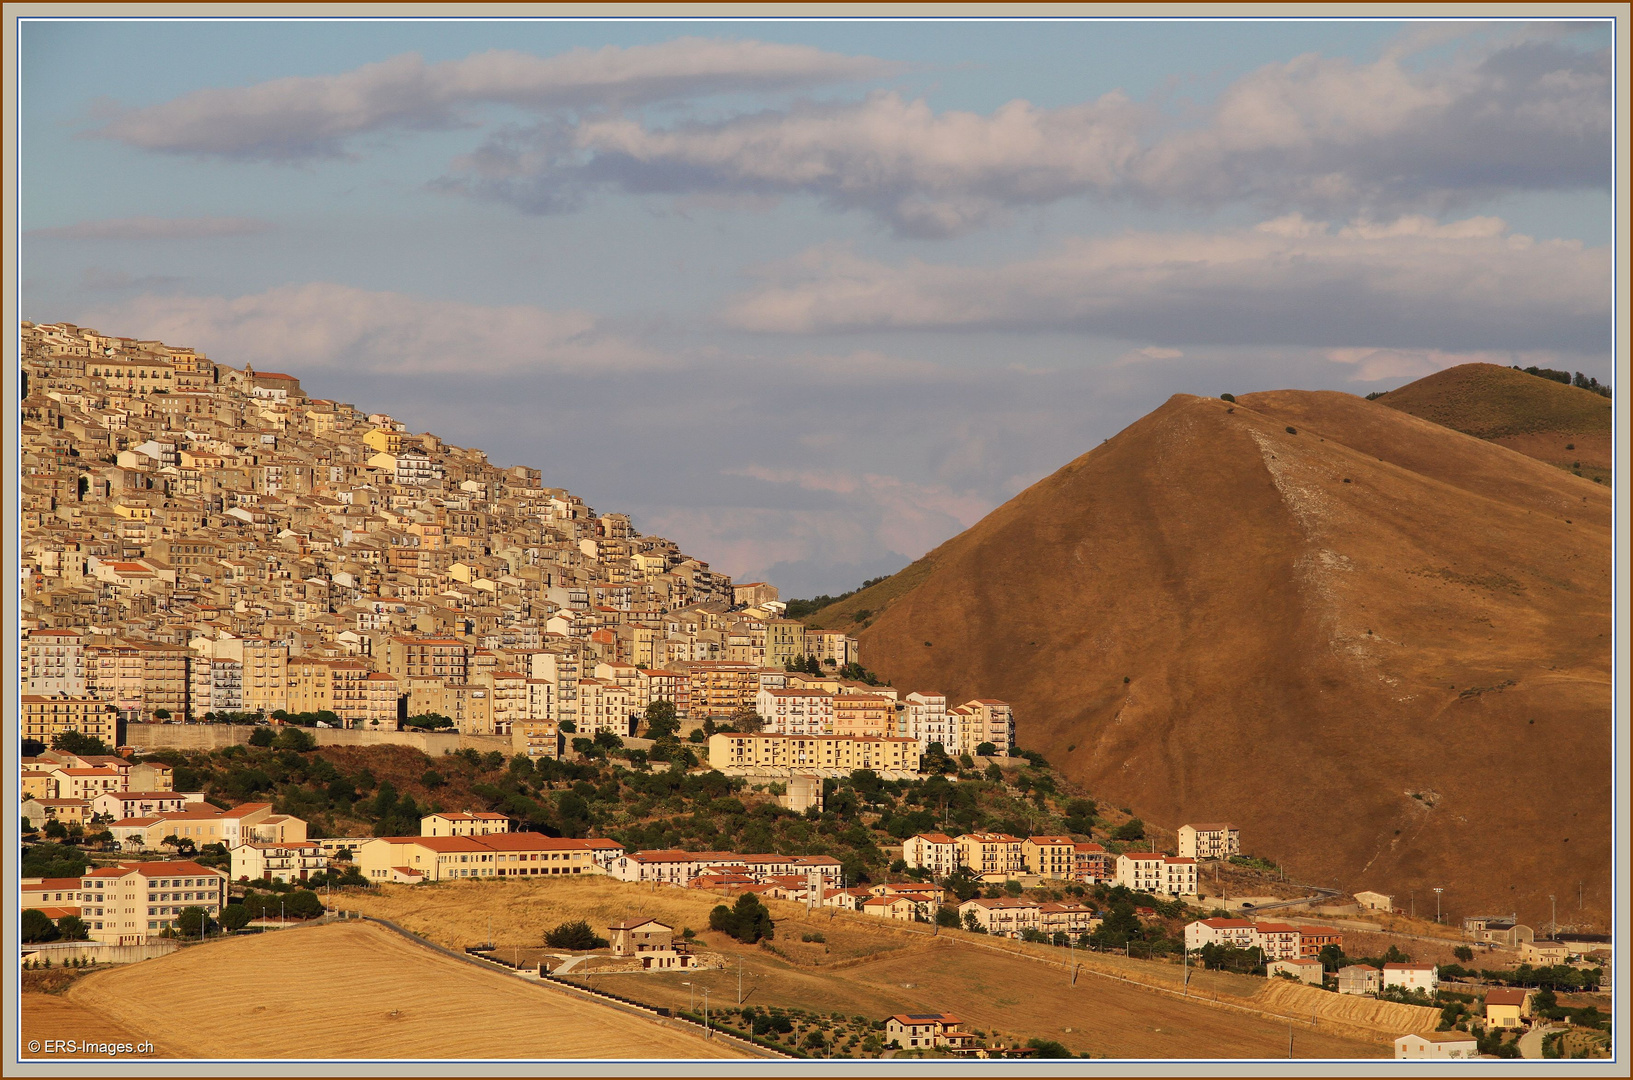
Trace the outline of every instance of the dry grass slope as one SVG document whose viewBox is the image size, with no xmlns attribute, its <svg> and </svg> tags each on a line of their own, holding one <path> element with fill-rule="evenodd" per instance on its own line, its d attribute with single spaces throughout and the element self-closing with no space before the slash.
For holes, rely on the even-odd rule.
<svg viewBox="0 0 1633 1080">
<path fill-rule="evenodd" d="M 1546 917 L 1549 887 L 1583 880 L 1589 918 L 1606 919 L 1610 896 L 1610 491 L 1533 459 L 1351 394 L 1288 392 L 1246 395 L 1237 404 L 1180 395 L 930 553 L 920 583 L 890 603 L 861 636 L 864 662 L 903 688 L 936 687 L 958 701 L 986 694 L 1015 704 L 1021 738 L 1104 800 L 1171 827 L 1187 820 L 1234 819 L 1252 851 L 1282 860 L 1300 880 L 1404 895 L 1444 885 L 1448 911 L 1501 910 Z"/>
<path fill-rule="evenodd" d="M 1059 964 L 1062 951 L 948 931 L 933 939 L 924 927 L 907 928 L 824 909 L 808 914 L 800 905 L 768 901 L 777 924 L 776 951 L 739 945 L 716 933 L 701 934 L 707 948 L 727 956 L 727 970 L 601 977 L 606 988 L 659 1006 L 682 1007 L 707 987 L 716 1006 L 736 1004 L 738 962 L 742 962 L 748 1003 L 877 1018 L 899 1012 L 950 1011 L 980 1028 L 1024 1039 L 1035 1037 L 1057 1040 L 1076 1052 L 1125 1057 L 1286 1056 L 1287 1024 L 1281 1020 L 1193 1001 L 1121 980 L 1177 991 L 1180 967 L 1099 954 L 1075 957 L 1113 979 L 1083 972 L 1072 986 L 1065 969 L 1026 958 L 1035 955 Z M 670 887 L 651 890 L 605 879 L 535 882 L 479 882 L 387 888 L 374 895 L 348 894 L 345 905 L 395 922 L 443 944 L 461 946 L 485 940 L 490 922 L 498 949 L 533 946 L 550 926 L 582 917 L 598 927 L 640 913 L 680 926 L 702 927 L 720 896 Z M 1320 1026 L 1298 1025 L 1294 1050 L 1298 1057 L 1373 1057 L 1383 1055 L 1401 1017 L 1333 1012 L 1335 995 L 1308 990 L 1309 998 L 1259 1000 L 1267 991 L 1265 979 L 1191 970 L 1191 994 L 1301 1018 L 1320 1012 Z M 800 941 L 809 931 L 820 931 L 827 940 L 820 944 Z"/>
<path fill-rule="evenodd" d="M 1612 460 L 1612 401 L 1592 392 L 1497 365 L 1465 364 L 1425 377 L 1382 396 L 1379 403 L 1501 445 L 1562 468 L 1580 466 L 1583 477 L 1609 483 Z"/>
<path fill-rule="evenodd" d="M 260 1058 L 690 1058 L 742 1056 L 726 1045 L 706 1043 L 689 1030 L 568 997 L 431 952 L 383 928 L 364 923 L 341 923 L 271 933 L 186 949 L 166 957 L 91 975 L 68 990 L 68 1000 L 121 1028 L 166 1045 L 181 1057 Z"/>
</svg>

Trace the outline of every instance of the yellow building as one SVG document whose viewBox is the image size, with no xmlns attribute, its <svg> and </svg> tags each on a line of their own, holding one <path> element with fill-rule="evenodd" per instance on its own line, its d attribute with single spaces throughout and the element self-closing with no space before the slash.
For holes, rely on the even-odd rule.
<svg viewBox="0 0 1633 1080">
<path fill-rule="evenodd" d="M 920 749 L 916 740 L 890 737 L 811 735 L 788 735 L 768 733 L 727 733 L 711 735 L 709 742 L 709 761 L 712 768 L 802 768 L 850 771 L 861 769 L 917 772 L 920 766 Z"/>
<path fill-rule="evenodd" d="M 227 899 L 227 873 L 190 861 L 164 861 L 130 864 L 89 870 L 81 877 L 79 901 L 82 919 L 87 923 L 91 940 L 116 944 L 140 944 L 174 926 L 177 917 L 188 907 L 200 907 L 210 916 L 218 919 Z"/>
<path fill-rule="evenodd" d="M 511 731 L 513 752 L 533 759 L 542 758 L 559 758 L 561 749 L 561 738 L 557 721 L 547 720 L 524 720 L 512 724 Z"/>
<path fill-rule="evenodd" d="M 96 738 L 111 747 L 117 743 L 117 709 L 111 702 L 90 698 L 49 697 L 32 695 L 21 695 L 21 734 L 23 738 L 35 740 L 49 745 L 55 736 L 71 730 Z"/>
<path fill-rule="evenodd" d="M 593 860 L 593 850 L 585 841 L 548 837 L 535 833 L 505 833 L 482 836 L 440 837 L 382 837 L 363 844 L 357 852 L 358 869 L 371 881 L 440 881 L 472 878 L 577 875 L 605 873 Z"/>
<path fill-rule="evenodd" d="M 380 453 L 391 454 L 395 455 L 401 451 L 403 438 L 402 434 L 396 431 L 382 428 L 377 428 L 369 431 L 363 437 L 363 443 L 370 448 Z"/>
</svg>

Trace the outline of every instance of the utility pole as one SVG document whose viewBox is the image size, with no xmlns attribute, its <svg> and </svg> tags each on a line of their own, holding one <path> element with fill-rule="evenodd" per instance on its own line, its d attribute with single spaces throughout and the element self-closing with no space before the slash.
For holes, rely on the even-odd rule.
<svg viewBox="0 0 1633 1080">
<path fill-rule="evenodd" d="M 1557 913 L 1554 893 L 1549 895 L 1551 912 L 1550 925 L 1550 939 L 1557 937 Z"/>
<path fill-rule="evenodd" d="M 706 1039 L 712 1038 L 712 1032 L 709 1025 L 708 1000 L 710 989 L 705 987 L 703 991 L 705 1000 L 704 1005 L 704 1015 L 706 1034 Z"/>
<path fill-rule="evenodd" d="M 1444 891 L 1444 887 L 1434 887 L 1433 891 L 1436 893 L 1436 920 L 1437 924 L 1441 922 L 1442 917 L 1441 912 L 1441 895 Z"/>
<path fill-rule="evenodd" d="M 743 973 L 742 958 L 739 956 L 738 971 L 737 1003 L 740 1007 L 743 999 L 742 990 L 742 977 Z"/>
</svg>

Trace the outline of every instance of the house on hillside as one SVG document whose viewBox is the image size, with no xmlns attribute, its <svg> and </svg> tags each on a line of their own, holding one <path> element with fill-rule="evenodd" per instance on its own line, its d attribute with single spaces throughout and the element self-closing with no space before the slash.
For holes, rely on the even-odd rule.
<svg viewBox="0 0 1633 1080">
<path fill-rule="evenodd" d="M 948 1014 L 928 1014 L 898 1014 L 887 1018 L 885 1043 L 902 1049 L 921 1048 L 946 1048 L 956 1050 L 971 1048 L 975 1045 L 975 1034 L 960 1030 L 961 1020 Z"/>
<path fill-rule="evenodd" d="M 1526 988 L 1495 988 L 1487 991 L 1484 1004 L 1487 1029 L 1512 1029 L 1524 1027 L 1533 1014 L 1533 990 Z"/>
<path fill-rule="evenodd" d="M 1388 912 L 1393 910 L 1391 897 L 1380 893 L 1368 891 L 1354 893 L 1357 903 L 1363 910 L 1374 910 Z"/>
<path fill-rule="evenodd" d="M 642 960 L 642 970 L 666 970 L 694 968 L 697 960 L 688 943 L 675 943 L 673 927 L 654 919 L 647 918 L 633 921 L 628 920 L 609 927 L 612 954 L 616 957 L 633 957 Z"/>
<path fill-rule="evenodd" d="M 1337 992 L 1341 994 L 1363 995 L 1376 993 L 1381 987 L 1381 971 L 1369 965 L 1359 964 L 1340 968 L 1337 974 Z"/>
<path fill-rule="evenodd" d="M 1382 968 L 1382 985 L 1386 988 L 1396 987 L 1409 992 L 1414 990 L 1421 989 L 1432 996 L 1438 987 L 1438 978 L 1435 966 L 1431 964 L 1387 963 Z"/>
<path fill-rule="evenodd" d="M 1479 1056 L 1476 1039 L 1468 1033 L 1456 1031 L 1405 1034 L 1395 1040 L 1396 1059 L 1471 1059 Z"/>
<path fill-rule="evenodd" d="M 1270 961 L 1267 965 L 1267 977 L 1274 978 L 1284 975 L 1318 987 L 1323 983 L 1323 967 L 1320 961 L 1314 958 L 1300 957 L 1298 958 Z"/>
</svg>

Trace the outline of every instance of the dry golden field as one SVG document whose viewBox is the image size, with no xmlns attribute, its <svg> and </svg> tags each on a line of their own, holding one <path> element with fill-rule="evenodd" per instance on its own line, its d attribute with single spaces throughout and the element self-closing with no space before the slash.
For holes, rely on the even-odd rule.
<svg viewBox="0 0 1633 1080">
<path fill-rule="evenodd" d="M 887 923 L 830 909 L 807 913 L 801 905 L 768 901 L 778 931 L 772 948 L 748 947 L 706 930 L 708 911 L 723 898 L 695 890 L 642 887 L 600 878 L 533 883 L 499 881 L 387 887 L 376 895 L 348 894 L 341 905 L 385 918 L 449 947 L 460 948 L 492 937 L 499 950 L 537 947 L 546 929 L 573 919 L 585 918 L 605 936 L 605 926 L 636 914 L 699 930 L 704 947 L 727 957 L 727 969 L 690 973 L 598 975 L 591 985 L 670 1009 L 701 1003 L 704 987 L 714 1008 L 737 1005 L 739 961 L 746 1003 L 880 1018 L 898 1012 L 949 1011 L 982 1030 L 1056 1040 L 1076 1052 L 1125 1057 L 1287 1056 L 1289 1024 L 1250 1010 L 1297 1017 L 1292 1048 L 1296 1057 L 1376 1057 L 1390 1053 L 1389 1040 L 1427 1018 L 1433 1027 L 1433 1011 L 1368 1001 L 1386 1012 L 1361 1008 L 1327 993 L 1270 987 L 1264 979 L 1191 970 L 1189 993 L 1242 1006 L 1231 1008 L 1180 998 L 1180 967 L 1094 953 L 1072 986 L 1061 950 L 945 930 L 933 938 L 926 927 Z M 800 941 L 810 932 L 821 932 L 824 943 Z M 1318 1010 L 1322 1021 L 1313 1027 L 1307 1019 Z"/>
<path fill-rule="evenodd" d="M 491 973 L 420 947 L 382 927 L 364 923 L 342 923 L 280 931 L 182 950 L 169 956 L 90 975 L 69 989 L 65 1001 L 138 1038 L 152 1039 L 179 1057 L 264 1058 L 678 1058 L 743 1056 L 728 1044 L 706 1042 L 687 1027 L 645 1018 L 534 986 L 499 972 Z M 64 1023 L 60 1007 L 37 1010 L 34 1023 Z M 25 1008 L 25 1031 L 32 1022 Z"/>
<path fill-rule="evenodd" d="M 65 1060 L 65 1055 L 28 1052 L 30 1040 L 43 1042 L 51 1039 L 136 1044 L 147 1040 L 155 1043 L 151 1055 L 123 1055 L 115 1060 L 138 1060 L 142 1057 L 175 1057 L 168 1044 L 149 1035 L 122 1027 L 97 1011 L 57 994 L 25 991 L 20 998 L 21 1034 L 21 1056 L 26 1059 Z M 107 1055 L 84 1055 L 91 1060 L 110 1060 Z"/>
</svg>

